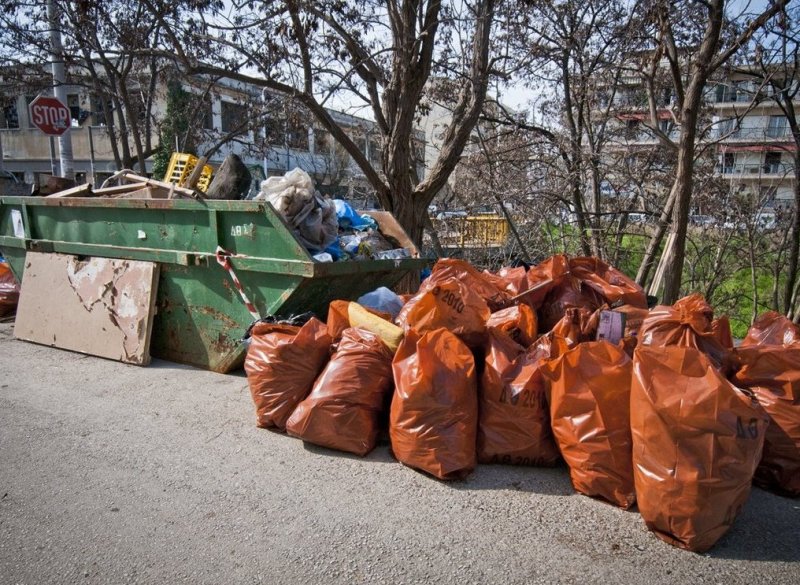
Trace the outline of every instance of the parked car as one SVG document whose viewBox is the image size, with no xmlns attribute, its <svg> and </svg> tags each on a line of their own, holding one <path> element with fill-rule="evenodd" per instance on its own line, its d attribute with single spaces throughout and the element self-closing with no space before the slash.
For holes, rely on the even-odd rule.
<svg viewBox="0 0 800 585">
<path fill-rule="evenodd" d="M 690 223 L 700 226 L 713 226 L 717 224 L 716 219 L 711 216 L 705 215 L 691 215 L 689 218 Z"/>
</svg>

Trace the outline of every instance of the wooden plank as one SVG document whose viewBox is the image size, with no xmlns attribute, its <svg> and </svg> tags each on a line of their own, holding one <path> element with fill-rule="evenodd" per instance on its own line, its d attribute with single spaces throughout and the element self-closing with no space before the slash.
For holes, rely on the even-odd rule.
<svg viewBox="0 0 800 585">
<path fill-rule="evenodd" d="M 15 338 L 139 365 L 147 365 L 150 360 L 149 350 L 160 266 L 153 262 L 32 252 L 28 251 L 14 331 Z"/>
<path fill-rule="evenodd" d="M 92 183 L 87 183 L 75 187 L 57 192 L 46 196 L 46 198 L 54 198 L 77 197 L 83 197 L 92 196 Z"/>
<path fill-rule="evenodd" d="M 115 195 L 122 193 L 139 190 L 148 184 L 144 182 L 138 182 L 136 183 L 132 183 L 97 189 L 94 190 L 94 194 L 102 196 Z"/>
</svg>

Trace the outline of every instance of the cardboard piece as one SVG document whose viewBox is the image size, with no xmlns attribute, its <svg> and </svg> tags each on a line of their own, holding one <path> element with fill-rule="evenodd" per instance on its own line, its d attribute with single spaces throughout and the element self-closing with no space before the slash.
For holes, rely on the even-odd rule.
<svg viewBox="0 0 800 585">
<path fill-rule="evenodd" d="M 27 256 L 14 332 L 15 338 L 139 365 L 147 365 L 150 360 L 149 351 L 159 273 L 158 263 L 118 259 L 28 252 Z"/>
</svg>

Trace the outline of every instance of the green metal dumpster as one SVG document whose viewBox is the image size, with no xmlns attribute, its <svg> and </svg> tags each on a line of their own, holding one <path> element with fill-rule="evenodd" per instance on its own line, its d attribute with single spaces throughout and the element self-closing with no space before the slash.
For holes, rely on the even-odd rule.
<svg viewBox="0 0 800 585">
<path fill-rule="evenodd" d="M 218 245 L 232 254 L 230 261 L 245 291 L 261 315 L 285 316 L 310 310 L 324 317 L 330 300 L 351 299 L 380 286 L 392 286 L 410 271 L 423 268 L 429 261 L 420 258 L 417 250 L 389 212 L 367 212 L 378 222 L 381 231 L 409 250 L 413 257 L 399 260 L 348 261 L 329 263 L 316 263 L 295 238 L 283 219 L 266 201 L 219 201 L 75 198 L 0 197 L 0 249 L 21 283 L 27 250 L 159 262 L 161 270 L 151 345 L 151 355 L 224 373 L 241 366 L 245 349 L 240 339 L 253 320 L 228 274 L 215 260 Z"/>
</svg>

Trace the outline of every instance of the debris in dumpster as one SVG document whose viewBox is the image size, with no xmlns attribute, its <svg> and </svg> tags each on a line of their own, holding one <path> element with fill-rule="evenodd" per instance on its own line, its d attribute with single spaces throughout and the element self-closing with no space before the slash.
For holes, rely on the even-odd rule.
<svg viewBox="0 0 800 585">
<path fill-rule="evenodd" d="M 392 451 L 397 459 L 406 465 L 423 471 L 443 480 L 465 478 L 476 467 L 476 440 L 478 416 L 478 406 L 475 364 L 472 352 L 458 337 L 443 328 L 420 334 L 413 331 L 406 335 L 395 356 L 393 363 L 395 390 L 391 404 L 389 431 Z"/>
<path fill-rule="evenodd" d="M 380 424 L 386 412 L 393 388 L 392 367 L 393 351 L 386 346 L 378 335 L 358 328 L 351 328 L 344 331 L 336 351 L 314 384 L 310 394 L 296 408 L 286 424 L 287 433 L 314 444 L 363 456 L 367 454 L 375 447 L 380 429 Z"/>
<path fill-rule="evenodd" d="M 491 314 L 487 322 L 487 328 L 496 328 L 507 334 L 517 343 L 526 348 L 532 345 L 537 337 L 537 321 L 536 314 L 528 305 L 516 305 L 496 312 Z"/>
<path fill-rule="evenodd" d="M 694 347 L 645 347 L 635 351 L 631 400 L 634 475 L 639 510 L 649 529 L 662 539 L 676 546 L 698 552 L 708 550 L 730 528 L 748 497 L 753 476 L 760 459 L 768 420 L 755 398 L 732 385 L 716 368 L 708 356 Z"/>
<path fill-rule="evenodd" d="M 0 260 L 0 318 L 15 312 L 19 300 L 20 288 L 7 262 Z"/>
<path fill-rule="evenodd" d="M 314 312 L 305 312 L 295 315 L 290 315 L 286 317 L 279 317 L 271 315 L 261 318 L 253 322 L 248 328 L 242 338 L 243 341 L 249 339 L 255 326 L 262 323 L 267 324 L 274 324 L 291 325 L 299 328 L 306 324 L 310 320 L 315 317 Z"/>
<path fill-rule="evenodd" d="M 545 361 L 567 350 L 566 342 L 560 338 L 555 344 L 544 343 L 527 350 L 515 342 L 506 332 L 490 326 L 485 354 L 485 365 L 479 386 L 479 416 L 477 450 L 479 462 L 519 465 L 552 466 L 561 458 L 551 430 L 549 408 L 546 396 L 546 381 L 540 370 Z"/>
<path fill-rule="evenodd" d="M 800 496 L 800 345 L 785 347 L 778 345 L 760 345 L 740 348 L 736 352 L 741 367 L 730 380 L 737 386 L 752 391 L 770 419 L 765 436 L 763 454 L 754 478 L 754 484 L 781 494 L 796 497 Z"/>
<path fill-rule="evenodd" d="M 758 317 L 748 331 L 747 335 L 740 346 L 745 347 L 756 345 L 789 345 L 794 343 L 800 341 L 800 327 L 784 316 L 774 311 L 769 311 Z"/>
<path fill-rule="evenodd" d="M 256 323 L 251 332 L 251 339 L 244 365 L 252 398 L 256 409 L 257 426 L 268 428 L 285 429 L 286 422 L 296 407 L 309 393 L 319 373 L 327 362 L 332 341 L 328 333 L 327 326 L 316 318 L 311 318 L 301 327 L 286 324 Z"/>
<path fill-rule="evenodd" d="M 338 224 L 340 228 L 344 229 L 365 230 L 369 229 L 378 230 L 377 222 L 371 217 L 367 215 L 359 215 L 346 201 L 339 199 L 334 199 L 333 201 L 336 211 Z"/>
<path fill-rule="evenodd" d="M 569 466 L 572 483 L 576 490 L 588 496 L 598 497 L 625 509 L 631 507 L 636 500 L 631 459 L 630 403 L 631 360 L 622 349 L 606 341 L 583 343 L 542 366 L 542 373 L 549 381 L 549 397 L 552 429 L 562 455 Z"/>
<path fill-rule="evenodd" d="M 26 256 L 14 334 L 16 338 L 133 364 L 146 366 L 150 361 L 150 345 L 159 275 L 158 263 L 131 260 L 51 254 L 29 251 Z"/>
<path fill-rule="evenodd" d="M 315 191 L 312 179 L 305 171 L 295 168 L 281 177 L 271 177 L 262 182 L 260 192 L 254 199 L 268 201 L 284 218 L 292 230 L 296 238 L 308 249 L 316 253 L 324 250 L 336 240 L 338 233 L 338 224 L 335 207 L 331 200 Z"/>
</svg>

